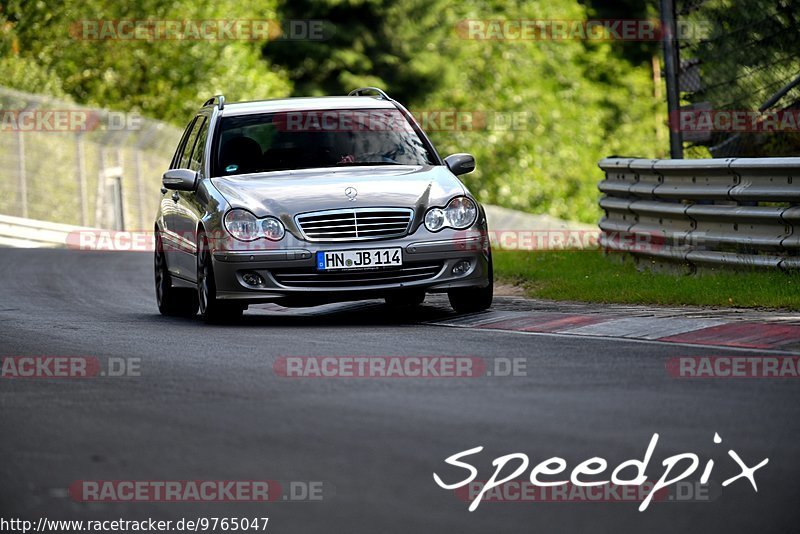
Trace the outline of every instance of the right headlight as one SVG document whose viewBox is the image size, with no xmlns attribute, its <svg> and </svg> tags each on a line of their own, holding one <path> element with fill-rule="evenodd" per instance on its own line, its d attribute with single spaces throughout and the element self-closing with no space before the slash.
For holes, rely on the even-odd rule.
<svg viewBox="0 0 800 534">
<path fill-rule="evenodd" d="M 278 241 L 284 237 L 285 233 L 285 229 L 282 223 L 277 218 L 271 217 L 265 217 L 261 222 L 262 235 L 269 240 Z"/>
<path fill-rule="evenodd" d="M 224 222 L 225 228 L 234 238 L 244 241 L 253 241 L 262 237 L 274 241 L 279 241 L 285 236 L 285 229 L 283 225 L 277 218 L 271 217 L 267 217 L 260 219 L 248 211 L 243 209 L 236 208 L 231 210 L 225 215 Z"/>
<path fill-rule="evenodd" d="M 469 198 L 464 196 L 452 198 L 445 208 L 431 208 L 425 215 L 424 223 L 427 229 L 432 232 L 438 231 L 445 227 L 450 227 L 456 229 L 465 229 L 472 225 L 476 220 L 478 211 L 475 202 Z"/>
</svg>

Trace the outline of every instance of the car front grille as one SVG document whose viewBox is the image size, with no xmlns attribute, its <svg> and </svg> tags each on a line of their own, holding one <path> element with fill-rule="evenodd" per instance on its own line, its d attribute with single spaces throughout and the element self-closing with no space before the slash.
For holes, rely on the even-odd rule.
<svg viewBox="0 0 800 534">
<path fill-rule="evenodd" d="M 402 236 L 406 235 L 412 220 L 413 210 L 404 208 L 358 208 L 323 211 L 296 215 L 296 222 L 305 239 L 312 242 L 335 241 L 349 241 L 382 239 Z"/>
<path fill-rule="evenodd" d="M 401 267 L 383 268 L 367 270 L 351 270 L 326 272 L 316 270 L 312 267 L 272 270 L 271 273 L 276 282 L 285 287 L 312 288 L 318 289 L 329 288 L 365 287 L 399 283 L 405 283 L 421 281 L 433 278 L 441 272 L 444 262 L 438 262 L 418 263 L 408 264 Z"/>
</svg>

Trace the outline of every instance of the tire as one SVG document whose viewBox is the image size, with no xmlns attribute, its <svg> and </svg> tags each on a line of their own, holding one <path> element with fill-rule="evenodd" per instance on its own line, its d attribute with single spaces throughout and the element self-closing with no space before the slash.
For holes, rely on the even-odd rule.
<svg viewBox="0 0 800 534">
<path fill-rule="evenodd" d="M 493 298 L 493 263 L 490 251 L 488 265 L 488 282 L 487 286 L 481 288 L 475 287 L 455 289 L 448 291 L 448 298 L 451 305 L 454 310 L 459 313 L 472 313 L 486 310 L 491 306 Z"/>
<path fill-rule="evenodd" d="M 216 287 L 211 253 L 206 236 L 200 232 L 198 236 L 197 253 L 197 290 L 196 294 L 199 306 L 200 315 L 207 323 L 218 324 L 233 322 L 241 318 L 244 309 L 243 305 L 223 301 L 216 298 Z"/>
<path fill-rule="evenodd" d="M 399 292 L 386 297 L 385 300 L 387 306 L 396 309 L 412 309 L 417 307 L 423 303 L 425 299 L 425 295 L 424 291 L 408 291 L 404 292 Z"/>
<path fill-rule="evenodd" d="M 160 313 L 165 316 L 190 317 L 196 315 L 198 308 L 198 301 L 197 294 L 194 290 L 187 288 L 176 288 L 172 287 L 171 275 L 168 271 L 163 243 L 158 230 L 156 230 L 154 265 L 156 300 Z"/>
</svg>

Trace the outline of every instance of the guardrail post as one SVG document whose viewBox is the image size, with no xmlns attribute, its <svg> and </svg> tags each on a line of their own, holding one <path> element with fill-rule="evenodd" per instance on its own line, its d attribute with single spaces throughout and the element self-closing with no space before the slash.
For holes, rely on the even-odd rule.
<svg viewBox="0 0 800 534">
<path fill-rule="evenodd" d="M 122 176 L 118 174 L 118 175 L 111 177 L 111 186 L 113 202 L 114 230 L 120 231 L 125 230 L 124 205 L 123 200 L 123 191 Z"/>
<path fill-rule="evenodd" d="M 134 165 L 136 188 L 139 225 L 141 229 L 146 229 L 149 225 L 146 220 L 146 212 L 144 200 L 144 192 L 142 172 L 141 150 L 137 147 L 136 147 L 133 154 L 134 158 Z"/>
<path fill-rule="evenodd" d="M 109 228 L 115 230 L 125 230 L 124 206 L 122 174 L 122 168 L 118 166 L 102 169 L 98 177 L 98 201 L 96 209 L 96 221 L 95 225 L 101 228 Z"/>
<path fill-rule="evenodd" d="M 81 226 L 88 226 L 88 196 L 85 165 L 85 156 L 82 136 L 79 132 L 76 136 L 76 172 L 78 180 L 80 200 L 81 216 Z"/>
<path fill-rule="evenodd" d="M 680 100 L 678 74 L 680 63 L 677 36 L 677 28 L 675 20 L 675 9 L 674 0 L 661 0 L 660 5 L 663 29 L 663 45 L 665 64 L 665 76 L 667 87 L 667 97 L 670 133 L 670 154 L 672 159 L 683 159 L 683 152 L 682 136 L 676 122 L 680 108 Z"/>
<path fill-rule="evenodd" d="M 26 218 L 28 217 L 28 199 L 27 186 L 26 163 L 24 132 L 20 131 L 17 131 L 18 161 L 18 188 L 21 210 L 21 217 Z"/>
</svg>

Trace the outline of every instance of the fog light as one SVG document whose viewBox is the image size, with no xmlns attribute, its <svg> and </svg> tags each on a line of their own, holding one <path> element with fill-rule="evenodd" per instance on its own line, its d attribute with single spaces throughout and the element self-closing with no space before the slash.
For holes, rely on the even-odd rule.
<svg viewBox="0 0 800 534">
<path fill-rule="evenodd" d="M 264 279 L 258 273 L 252 272 L 247 272 L 242 275 L 242 279 L 245 284 L 251 286 L 255 286 L 255 287 L 264 285 Z"/>
<path fill-rule="evenodd" d="M 463 260 L 458 262 L 453 266 L 452 271 L 452 275 L 460 276 L 464 274 L 469 270 L 471 265 L 470 261 L 466 260 Z"/>
</svg>

